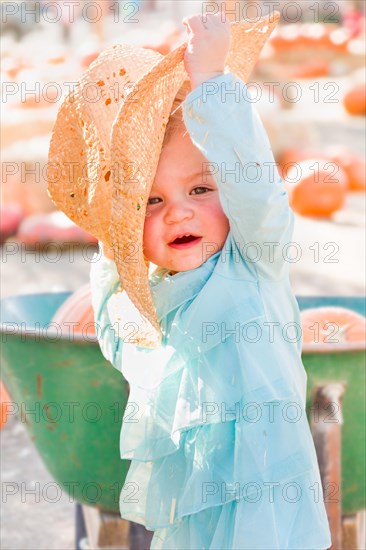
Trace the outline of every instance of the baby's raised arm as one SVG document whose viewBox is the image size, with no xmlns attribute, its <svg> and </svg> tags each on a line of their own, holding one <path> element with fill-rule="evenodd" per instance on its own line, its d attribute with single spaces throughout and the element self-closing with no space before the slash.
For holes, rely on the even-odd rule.
<svg viewBox="0 0 366 550">
<path fill-rule="evenodd" d="M 186 27 L 188 36 L 187 45 L 184 58 L 184 63 L 186 71 L 189 76 L 193 89 L 204 82 L 220 75 L 224 74 L 225 65 L 231 42 L 231 33 L 230 24 L 227 20 L 222 21 L 220 14 L 206 16 L 196 15 L 183 19 L 183 23 Z"/>
<path fill-rule="evenodd" d="M 232 73 L 218 72 L 225 62 L 228 45 L 226 30 L 228 23 L 222 23 L 220 16 L 208 16 L 207 29 L 195 19 L 200 17 L 189 18 L 191 26 L 185 64 L 194 88 L 183 103 L 183 116 L 186 127 L 194 144 L 208 160 L 202 168 L 202 177 L 209 173 L 213 175 L 217 184 L 222 208 L 229 221 L 233 238 L 243 258 L 252 265 L 258 277 L 266 279 L 278 279 L 287 275 L 289 263 L 286 259 L 285 246 L 293 236 L 294 214 L 289 205 L 287 192 L 279 175 L 267 134 L 260 118 L 252 103 L 246 84 Z M 216 76 L 212 62 L 214 51 L 218 52 L 218 70 Z M 205 32 L 209 44 L 210 56 L 206 43 L 200 39 Z M 206 56 L 208 60 L 208 72 L 202 69 Z"/>
</svg>

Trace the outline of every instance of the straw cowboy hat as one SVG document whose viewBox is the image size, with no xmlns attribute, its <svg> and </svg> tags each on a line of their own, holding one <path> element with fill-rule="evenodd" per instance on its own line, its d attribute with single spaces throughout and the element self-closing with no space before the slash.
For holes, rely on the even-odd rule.
<svg viewBox="0 0 366 550">
<path fill-rule="evenodd" d="M 166 128 L 176 94 L 188 76 L 184 66 L 184 54 L 188 44 L 184 43 L 165 56 L 153 51 L 126 44 L 116 45 L 102 52 L 82 76 L 75 90 L 67 95 L 60 107 L 53 131 L 49 149 L 48 192 L 55 205 L 77 224 L 113 249 L 122 287 L 139 313 L 139 329 L 134 343 L 147 348 L 156 348 L 161 344 L 162 336 L 149 285 L 149 262 L 143 254 L 143 232 L 147 202 L 156 172 Z M 278 23 L 280 16 L 278 11 L 256 20 L 231 23 L 232 38 L 226 68 L 246 83 L 267 39 Z"/>
</svg>

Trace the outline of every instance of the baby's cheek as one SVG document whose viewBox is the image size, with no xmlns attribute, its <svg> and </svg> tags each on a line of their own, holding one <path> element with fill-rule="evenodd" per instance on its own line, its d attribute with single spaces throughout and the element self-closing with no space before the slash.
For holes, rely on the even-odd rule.
<svg viewBox="0 0 366 550">
<path fill-rule="evenodd" d="M 219 205 L 215 210 L 215 222 L 214 224 L 215 232 L 217 236 L 219 241 L 225 240 L 229 231 L 230 227 L 228 218 L 227 218 L 222 209 L 221 205 Z"/>
<path fill-rule="evenodd" d="M 151 233 L 151 225 L 149 216 L 146 216 L 145 219 L 143 234 L 143 242 L 145 249 L 148 245 L 149 241 L 149 237 Z"/>
<path fill-rule="evenodd" d="M 218 199 L 214 204 L 213 209 L 213 214 L 216 220 L 218 221 L 220 220 L 223 224 L 224 226 L 227 222 L 228 225 L 228 219 L 225 214 L 222 208 L 221 203 Z"/>
<path fill-rule="evenodd" d="M 154 246 L 154 242 L 156 242 L 157 234 L 157 225 L 151 213 L 149 213 L 149 215 L 145 217 L 144 232 L 143 238 L 144 246 L 147 249 L 151 249 L 152 246 Z"/>
</svg>

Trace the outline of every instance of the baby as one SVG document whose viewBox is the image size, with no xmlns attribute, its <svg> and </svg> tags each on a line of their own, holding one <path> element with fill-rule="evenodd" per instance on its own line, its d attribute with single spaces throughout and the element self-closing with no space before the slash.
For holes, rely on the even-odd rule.
<svg viewBox="0 0 366 550">
<path fill-rule="evenodd" d="M 148 202 L 144 232 L 144 256 L 154 264 L 166 267 L 171 275 L 181 271 L 191 270 L 202 264 L 209 256 L 222 249 L 229 231 L 229 221 L 223 211 L 219 196 L 219 191 L 213 176 L 208 173 L 207 160 L 198 148 L 194 146 L 190 137 L 186 130 L 180 110 L 170 117 L 165 136 L 161 156 Z M 224 74 L 225 63 L 230 44 L 230 25 L 228 21 L 222 21 L 220 16 L 209 16 L 204 24 L 201 16 L 197 15 L 183 21 L 188 31 L 189 41 L 185 57 L 185 67 L 191 82 L 186 82 L 176 97 L 175 106 L 185 99 L 185 95 L 206 81 Z M 113 259 L 113 251 L 104 245 L 103 250 L 105 256 Z M 186 234 L 196 238 L 179 243 Z"/>
<path fill-rule="evenodd" d="M 210 256 L 223 247 L 229 230 L 229 221 L 223 212 L 219 197 L 218 188 L 212 175 L 207 178 L 207 182 L 202 186 L 203 167 L 208 161 L 201 152 L 193 145 L 182 120 L 177 122 L 173 119 L 168 127 L 156 175 L 149 199 L 144 232 L 144 253 L 154 264 L 167 267 L 171 274 L 196 268 L 204 262 L 203 251 L 210 249 Z M 230 43 L 230 24 L 226 21 L 222 22 L 220 17 L 209 17 L 205 24 L 200 16 L 194 16 L 184 22 L 189 33 L 189 43 L 185 57 L 185 67 L 194 89 L 205 81 L 224 74 L 225 63 Z M 193 239 L 179 242 L 186 235 L 191 235 Z M 205 246 L 214 243 L 214 247 Z"/>
<path fill-rule="evenodd" d="M 96 323 L 102 328 L 98 337 L 103 354 L 130 382 L 130 394 L 120 438 L 121 457 L 132 461 L 120 497 L 121 516 L 154 531 L 151 549 L 185 549 L 298 550 L 302 549 L 325 550 L 331 543 L 316 454 L 306 415 L 306 373 L 301 361 L 300 313 L 289 279 L 289 271 L 283 250 L 292 237 L 294 218 L 283 183 L 278 174 L 266 132 L 248 97 L 245 83 L 224 69 L 230 46 L 230 24 L 213 14 L 204 21 L 200 15 L 185 19 L 188 35 L 185 65 L 189 78 L 176 98 L 147 206 L 143 239 L 144 255 L 159 268 L 149 282 L 164 339 L 159 349 L 145 349 L 124 341 L 113 333 L 109 304 L 120 283 L 112 252 L 103 246 L 104 258 L 92 264 L 91 283 Z"/>
</svg>

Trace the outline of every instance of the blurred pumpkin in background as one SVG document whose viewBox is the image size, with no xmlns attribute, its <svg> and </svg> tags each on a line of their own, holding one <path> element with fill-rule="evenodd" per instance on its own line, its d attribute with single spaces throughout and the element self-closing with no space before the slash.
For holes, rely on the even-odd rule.
<svg viewBox="0 0 366 550">
<path fill-rule="evenodd" d="M 306 55 L 306 49 L 312 48 L 317 50 L 326 49 L 334 51 L 335 53 L 346 52 L 348 43 L 353 37 L 352 32 L 347 28 L 343 26 L 341 28 L 338 24 L 310 23 L 289 23 L 291 24 L 282 25 L 277 28 L 270 39 L 269 42 L 275 52 L 277 53 L 294 50 L 303 50 Z"/>
<path fill-rule="evenodd" d="M 350 32 L 347 28 L 343 27 L 339 27 L 331 31 L 329 35 L 331 48 L 338 53 L 346 53 L 348 44 L 352 37 Z"/>
<path fill-rule="evenodd" d="M 19 73 L 25 69 L 31 69 L 32 65 L 24 61 L 24 59 L 20 56 L 12 56 L 5 54 L 2 60 L 2 65 L 1 69 L 6 73 L 11 80 L 16 80 Z"/>
<path fill-rule="evenodd" d="M 13 235 L 15 235 L 21 222 L 24 217 L 24 212 L 20 206 L 20 205 L 14 203 L 10 204 L 0 205 L 0 244 L 3 244 L 6 239 Z"/>
<path fill-rule="evenodd" d="M 348 191 L 354 192 L 365 191 L 366 189 L 366 163 L 365 158 L 359 155 L 350 153 L 350 152 L 346 150 L 342 152 L 329 155 L 330 160 L 334 162 L 347 174 L 348 180 Z"/>
<path fill-rule="evenodd" d="M 97 51 L 93 51 L 95 52 L 86 53 L 88 54 L 83 55 L 80 61 L 82 67 L 84 68 L 88 68 L 91 63 L 95 60 L 97 59 L 101 52 Z"/>
<path fill-rule="evenodd" d="M 330 47 L 329 33 L 327 29 L 325 24 L 321 23 L 302 23 L 299 31 L 304 38 L 304 42 L 307 47 L 315 47 L 318 49 L 322 47 Z"/>
<path fill-rule="evenodd" d="M 300 64 L 289 71 L 288 76 L 292 78 L 302 79 L 310 78 L 314 78 L 318 77 L 327 76 L 330 74 L 330 65 L 328 61 L 320 59 L 321 60 L 312 60 L 306 61 Z"/>
<path fill-rule="evenodd" d="M 288 171 L 286 177 L 285 185 L 288 191 L 290 203 L 294 211 L 303 216 L 326 217 L 330 217 L 333 213 L 342 208 L 345 202 L 348 185 L 348 179 L 346 173 L 340 168 L 337 172 L 334 164 L 330 164 L 328 159 L 324 158 L 316 158 L 302 161 Z"/>
<path fill-rule="evenodd" d="M 289 148 L 282 151 L 278 157 L 279 170 L 283 179 L 286 179 L 289 171 L 294 165 L 306 160 L 319 157 L 324 159 L 328 159 L 328 162 L 335 163 L 338 167 L 344 171 L 347 176 L 348 184 L 348 191 L 353 192 L 357 192 L 366 191 L 366 162 L 363 156 L 351 152 L 347 148 L 336 146 L 330 146 L 323 151 L 307 148 Z"/>
<path fill-rule="evenodd" d="M 285 149 L 278 155 L 278 160 L 283 178 L 286 178 L 287 172 L 291 169 L 291 165 L 312 158 L 316 158 L 321 156 L 319 150 L 307 148 L 308 147 L 294 147 Z"/>
<path fill-rule="evenodd" d="M 366 115 L 366 84 L 359 84 L 349 90 L 345 95 L 343 99 L 343 104 L 345 108 L 348 113 L 354 116 L 359 116 Z"/>
<path fill-rule="evenodd" d="M 60 56 L 54 57 L 49 58 L 47 61 L 49 64 L 54 65 L 62 64 L 66 62 L 66 57 L 61 55 Z"/>
<path fill-rule="evenodd" d="M 94 313 L 92 306 L 92 302 L 90 284 L 88 283 L 81 287 L 67 298 L 65 302 L 61 305 L 52 318 L 52 322 L 58 325 L 64 334 L 69 335 L 71 340 L 73 334 L 81 334 L 87 339 L 95 336 Z"/>
<path fill-rule="evenodd" d="M 47 214 L 37 214 L 31 215 L 24 219 L 19 226 L 17 236 L 20 241 L 31 246 L 42 245 L 53 242 L 63 245 L 70 245 L 71 243 L 97 245 L 97 239 L 76 224 L 62 212 L 57 211 Z"/>
<path fill-rule="evenodd" d="M 366 342 L 366 318 L 354 311 L 347 308 L 332 306 L 321 306 L 323 307 L 305 309 L 301 311 L 301 317 L 303 340 L 303 344 L 323 343 L 336 344 L 340 344 L 350 342 Z"/>
<path fill-rule="evenodd" d="M 12 400 L 11 399 L 7 390 L 3 382 L 1 380 L 0 383 L 0 429 L 2 429 L 6 422 L 8 418 L 8 414 L 10 413 L 9 409 L 9 405 L 10 405 Z"/>
</svg>

